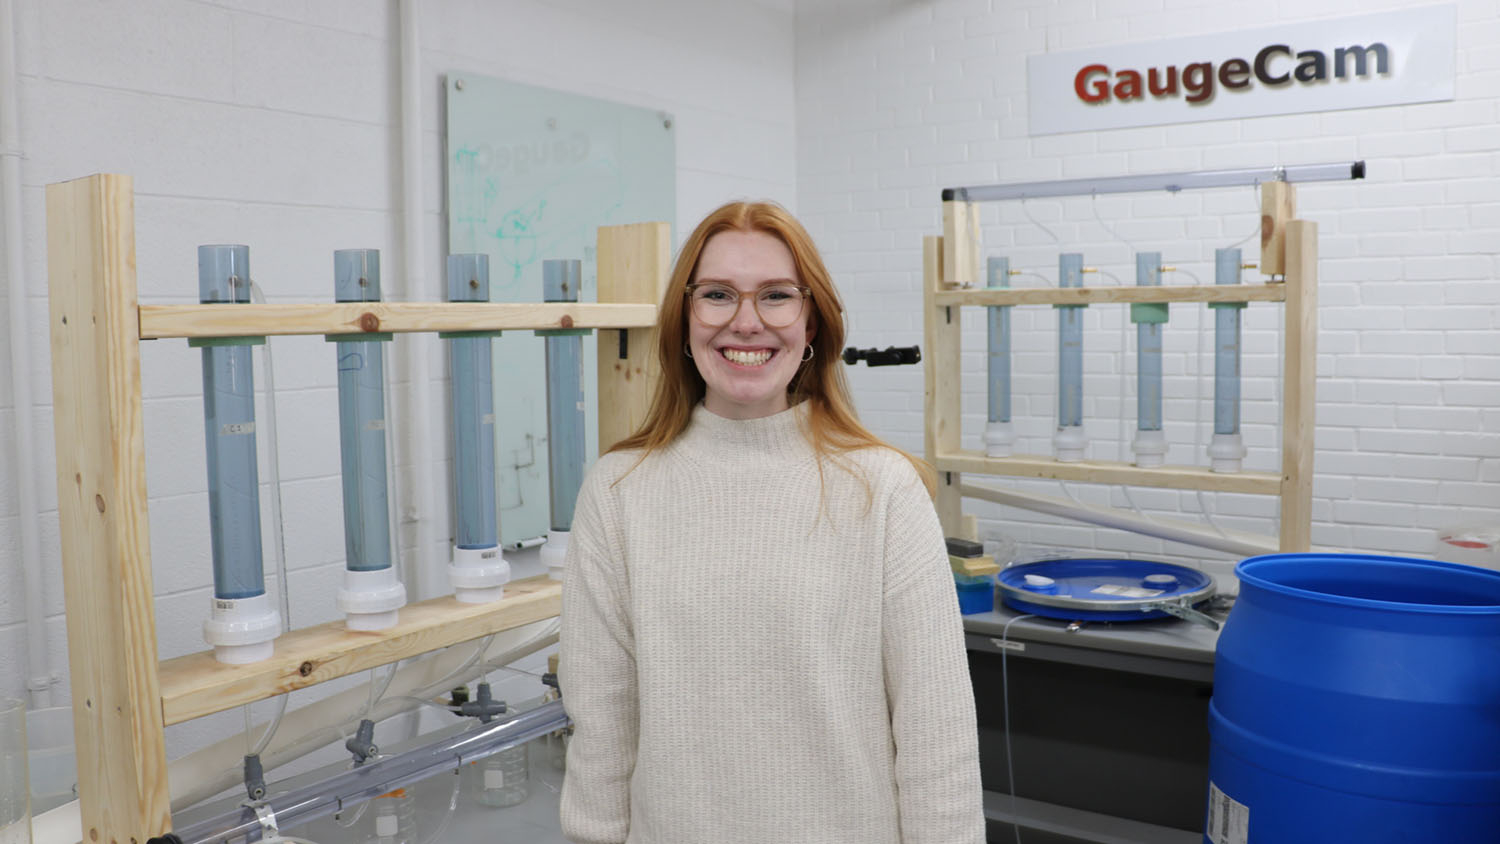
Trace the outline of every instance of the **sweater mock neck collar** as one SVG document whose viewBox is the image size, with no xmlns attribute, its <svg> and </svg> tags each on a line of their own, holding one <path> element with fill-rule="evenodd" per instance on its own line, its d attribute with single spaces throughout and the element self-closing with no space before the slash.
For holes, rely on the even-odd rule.
<svg viewBox="0 0 1500 844">
<path fill-rule="evenodd" d="M 814 454 L 805 432 L 809 410 L 805 401 L 786 410 L 764 417 L 741 420 L 718 416 L 700 404 L 694 409 L 689 426 L 678 439 L 677 444 L 688 456 L 700 461 L 714 463 L 749 463 L 754 464 L 781 463 L 805 460 Z"/>
</svg>

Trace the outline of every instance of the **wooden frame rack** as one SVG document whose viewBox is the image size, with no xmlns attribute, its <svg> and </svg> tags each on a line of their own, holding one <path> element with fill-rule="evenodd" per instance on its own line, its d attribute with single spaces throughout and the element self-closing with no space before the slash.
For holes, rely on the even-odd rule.
<svg viewBox="0 0 1500 844">
<path fill-rule="evenodd" d="M 370 304 L 140 306 L 137 301 L 132 179 L 124 175 L 96 175 L 48 186 L 46 195 L 50 323 L 60 528 L 82 828 L 86 844 L 141 844 L 172 829 L 163 727 L 557 615 L 561 606 L 561 585 L 542 576 L 511 582 L 500 601 L 465 605 L 448 596 L 407 605 L 397 626 L 380 632 L 349 632 L 339 620 L 278 637 L 273 658 L 247 666 L 222 665 L 207 651 L 163 662 L 157 655 L 148 522 L 139 347 L 142 340 L 181 337 L 570 328 L 599 328 L 599 441 L 611 446 L 643 421 L 654 378 L 654 321 L 671 260 L 667 222 L 601 228 L 598 235 L 599 304 L 374 303 Z"/>
<path fill-rule="evenodd" d="M 1317 223 L 1294 219 L 1294 187 L 1286 182 L 1262 183 L 1261 273 L 1273 279 L 1265 284 L 1014 289 L 976 288 L 983 278 L 979 249 L 978 202 L 944 196 L 944 235 L 924 237 L 925 456 L 939 472 L 938 510 L 946 535 L 973 537 L 972 521 L 962 514 L 963 473 L 1272 495 L 1280 497 L 1280 536 L 1265 539 L 1269 550 L 1306 551 L 1309 547 L 1314 444 L 1317 247 Z M 1033 305 L 1077 305 L 1097 303 L 1164 303 L 1168 302 L 1285 302 L 1281 472 L 1217 473 L 1195 466 L 1138 467 L 1130 463 L 1090 460 L 1063 463 L 1043 454 L 994 458 L 960 447 L 960 321 L 954 311 L 964 306 Z"/>
</svg>

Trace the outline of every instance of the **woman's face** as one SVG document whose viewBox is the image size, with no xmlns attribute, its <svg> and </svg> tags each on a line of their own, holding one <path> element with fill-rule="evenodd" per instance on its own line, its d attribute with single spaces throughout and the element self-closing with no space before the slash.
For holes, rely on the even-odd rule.
<svg viewBox="0 0 1500 844">
<path fill-rule="evenodd" d="M 803 303 L 800 316 L 784 327 L 768 326 L 761 320 L 753 300 L 767 288 L 801 285 L 790 249 L 777 237 L 763 232 L 725 231 L 712 236 L 705 244 L 692 281 L 696 285 L 714 283 L 726 285 L 740 293 L 739 306 L 723 325 L 713 326 L 700 319 L 690 299 L 688 309 L 688 342 L 696 367 L 706 383 L 705 407 L 720 417 L 749 420 L 774 414 L 788 408 L 787 386 L 802 364 L 802 357 L 815 332 L 808 327 L 811 302 Z M 780 299 L 771 294 L 771 301 L 763 301 L 761 307 L 768 310 Z M 720 295 L 716 297 L 720 303 L 733 298 Z"/>
</svg>

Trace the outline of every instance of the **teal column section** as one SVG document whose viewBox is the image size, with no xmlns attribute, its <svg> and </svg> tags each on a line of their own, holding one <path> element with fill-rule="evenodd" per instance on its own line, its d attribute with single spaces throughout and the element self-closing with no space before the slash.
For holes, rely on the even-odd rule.
<svg viewBox="0 0 1500 844">
<path fill-rule="evenodd" d="M 264 589 L 251 345 L 240 342 L 202 344 L 203 390 L 212 556 L 215 598 L 240 599 L 263 595 Z M 205 304 L 246 303 L 250 301 L 249 246 L 240 245 L 206 245 L 198 248 L 200 302 Z"/>
<path fill-rule="evenodd" d="M 344 335 L 336 342 L 343 504 L 347 568 L 354 571 L 373 571 L 390 567 L 391 560 L 386 449 L 386 427 L 382 336 Z M 379 250 L 354 249 L 335 251 L 335 299 L 339 302 L 381 302 Z"/>
<path fill-rule="evenodd" d="M 455 544 L 464 549 L 490 548 L 499 545 L 495 497 L 495 455 L 491 336 L 449 336 L 454 436 L 454 463 L 456 505 Z M 460 254 L 447 257 L 449 302 L 488 302 L 490 288 L 488 256 L 483 254 Z"/>
<path fill-rule="evenodd" d="M 988 421 L 993 422 L 1010 422 L 1012 412 L 1010 306 L 995 306 L 988 308 Z M 1007 257 L 990 257 L 987 262 L 987 287 L 993 289 L 1008 288 L 1010 264 Z"/>
<path fill-rule="evenodd" d="M 1082 422 L 1082 322 L 1084 305 L 1065 305 L 1057 307 L 1059 319 L 1058 365 L 1058 427 L 1080 426 Z M 1082 273 L 1083 257 L 1081 253 L 1063 253 L 1059 259 L 1059 288 L 1082 287 Z"/>
</svg>

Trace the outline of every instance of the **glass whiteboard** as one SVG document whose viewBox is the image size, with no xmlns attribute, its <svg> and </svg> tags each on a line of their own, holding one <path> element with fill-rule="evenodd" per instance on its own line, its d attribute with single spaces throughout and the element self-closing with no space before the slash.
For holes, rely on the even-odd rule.
<svg viewBox="0 0 1500 844">
<path fill-rule="evenodd" d="M 596 231 L 599 226 L 652 221 L 675 222 L 675 135 L 671 116 L 662 112 L 473 74 L 450 72 L 446 80 L 447 139 L 446 154 L 448 250 L 451 254 L 481 252 L 489 255 L 492 302 L 529 302 L 542 300 L 542 261 L 552 259 L 582 260 L 582 301 L 596 300 Z M 549 522 L 545 360 L 543 339 L 526 332 L 509 332 L 494 341 L 495 459 L 501 545 L 512 547 L 547 533 Z M 587 461 L 597 458 L 596 340 L 584 337 Z"/>
</svg>

